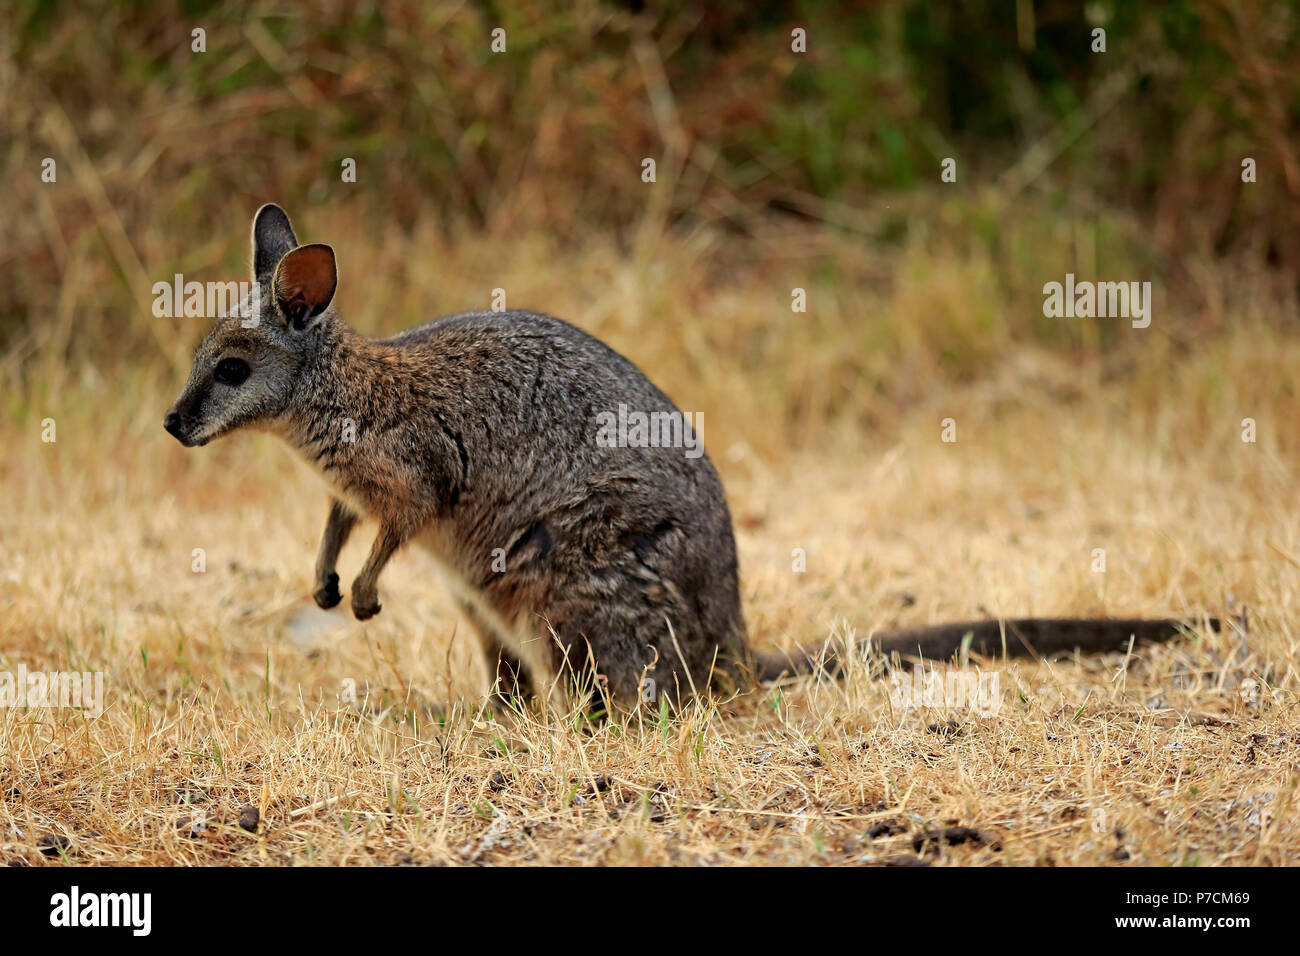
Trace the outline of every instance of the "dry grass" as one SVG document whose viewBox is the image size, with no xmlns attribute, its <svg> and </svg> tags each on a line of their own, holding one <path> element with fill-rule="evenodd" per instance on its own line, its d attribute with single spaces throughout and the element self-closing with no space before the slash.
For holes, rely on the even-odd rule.
<svg viewBox="0 0 1300 956">
<path fill-rule="evenodd" d="M 0 709 L 0 860 L 59 864 L 37 846 L 43 835 L 65 836 L 74 863 L 874 863 L 912 855 L 915 836 L 954 823 L 979 829 L 997 844 L 946 846 L 924 859 L 959 864 L 1275 864 L 1300 862 L 1296 724 L 1300 538 L 1293 469 L 1300 343 L 1270 331 L 1242 306 L 1230 334 L 1181 354 L 1156 324 L 1119 365 L 1082 354 L 1076 362 L 1019 347 L 966 384 L 936 389 L 924 344 L 909 352 L 917 394 L 881 398 L 869 379 L 852 395 L 835 362 L 880 332 L 842 303 L 809 315 L 819 333 L 786 352 L 762 328 L 790 331 L 789 284 L 761 284 L 766 266 L 719 284 L 690 244 L 632 260 L 584 249 L 567 260 L 523 242 L 501 251 L 465 247 L 438 264 L 439 281 L 416 268 L 381 301 L 349 291 L 346 278 L 394 268 L 342 254 L 344 310 L 370 331 L 416 322 L 421 300 L 449 311 L 485 299 L 480 289 L 506 284 L 512 306 L 540 306 L 600 332 L 708 422 L 705 436 L 729 490 L 739 535 L 746 614 L 757 645 L 814 644 L 826 635 L 982 614 L 1222 614 L 1248 607 L 1249 638 L 1234 631 L 1102 659 L 1035 664 L 982 661 L 1002 682 L 998 714 L 895 707 L 890 683 L 860 666 L 842 684 L 804 680 L 667 718 L 651 713 L 593 724 L 574 713 L 484 714 L 469 640 L 424 557 L 402 554 L 383 578 L 384 613 L 367 624 L 310 610 L 311 566 L 325 511 L 324 487 L 271 438 L 246 435 L 187 452 L 162 433 L 159 420 L 180 380 L 150 361 L 135 371 L 51 367 L 14 397 L 3 425 L 5 509 L 0 519 L 0 669 L 103 670 L 109 706 L 97 719 L 69 709 Z M 902 277 L 870 309 L 901 336 L 959 300 L 977 264 L 935 262 L 914 282 Z M 235 825 L 242 806 L 260 809 L 256 834 Z M 360 561 L 361 535 L 340 562 L 344 581 Z M 958 442 L 940 443 L 940 418 L 957 419 Z M 1258 421 L 1259 443 L 1240 441 L 1241 418 Z M 40 442 L 40 421 L 56 418 L 57 443 Z M 693 323 L 665 321 L 676 303 L 693 311 Z M 504 280 L 474 266 L 488 250 Z M 1092 572 L 1093 548 L 1106 549 L 1107 572 Z M 807 551 L 807 572 L 792 572 L 793 548 Z M 1242 680 L 1262 685 L 1257 701 L 1243 701 Z M 191 571 L 194 548 L 206 551 L 206 573 Z"/>
</svg>

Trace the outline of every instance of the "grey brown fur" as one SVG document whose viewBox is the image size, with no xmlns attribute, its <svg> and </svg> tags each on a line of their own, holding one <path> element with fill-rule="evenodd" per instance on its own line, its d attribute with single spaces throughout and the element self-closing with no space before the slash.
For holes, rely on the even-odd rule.
<svg viewBox="0 0 1300 956">
<path fill-rule="evenodd" d="M 757 658 L 748 649 L 739 598 L 738 569 L 730 516 L 719 477 L 707 456 L 688 457 L 680 447 L 606 447 L 596 441 L 598 414 L 624 406 L 644 412 L 677 412 L 675 405 L 630 362 L 590 336 L 558 319 L 523 311 L 453 315 L 377 341 L 352 332 L 332 305 L 336 281 L 333 253 L 325 245 L 299 246 L 283 210 L 265 205 L 253 220 L 254 276 L 263 289 L 260 321 L 251 329 L 235 317 L 220 320 L 199 346 L 189 380 L 164 423 L 185 446 L 199 445 L 243 426 L 279 434 L 321 472 L 334 492 L 315 570 L 315 601 L 327 608 L 342 601 L 335 561 L 361 516 L 380 527 L 367 561 L 350 588 L 351 609 L 359 620 L 380 612 L 377 580 L 389 558 L 407 543 L 419 543 L 437 560 L 482 645 L 487 672 L 499 694 L 522 690 L 561 700 L 574 682 L 599 675 L 596 689 L 624 707 L 634 705 L 650 687 L 676 701 L 717 681 L 810 670 L 810 659 Z M 1054 622 L 1008 621 L 1007 653 L 1050 653 L 1077 646 L 1092 650 L 1123 646 L 1130 634 L 1159 640 L 1178 632 L 1177 622 Z M 1002 652 L 1002 629 L 994 621 L 878 636 L 878 648 L 946 658 L 973 629 L 978 652 Z"/>
</svg>

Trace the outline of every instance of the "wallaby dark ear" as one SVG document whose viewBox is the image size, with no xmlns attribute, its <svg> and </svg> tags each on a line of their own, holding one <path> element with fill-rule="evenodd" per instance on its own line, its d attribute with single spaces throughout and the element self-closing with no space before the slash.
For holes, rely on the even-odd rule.
<svg viewBox="0 0 1300 956">
<path fill-rule="evenodd" d="M 263 286 L 269 281 L 276 266 L 286 253 L 297 247 L 298 243 L 287 215 L 280 207 L 274 204 L 265 204 L 255 214 L 252 226 L 253 279 Z"/>
<path fill-rule="evenodd" d="M 313 319 L 327 308 L 335 292 L 337 281 L 335 257 L 331 246 L 315 243 L 296 248 L 284 255 L 275 270 L 273 284 L 275 299 L 289 326 L 298 332 L 306 329 Z"/>
</svg>

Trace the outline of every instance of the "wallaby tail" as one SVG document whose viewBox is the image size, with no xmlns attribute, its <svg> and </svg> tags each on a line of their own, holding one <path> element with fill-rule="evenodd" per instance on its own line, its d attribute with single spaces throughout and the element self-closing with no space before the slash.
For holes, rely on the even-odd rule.
<svg viewBox="0 0 1300 956">
<path fill-rule="evenodd" d="M 869 648 L 886 656 L 893 654 L 946 661 L 967 646 L 969 651 L 987 657 L 1047 657 L 1076 650 L 1089 653 L 1124 650 L 1132 639 L 1138 643 L 1164 641 L 1196 629 L 1200 625 L 1175 619 L 1109 619 L 1029 618 L 999 620 L 995 619 L 944 624 L 879 633 L 856 642 L 852 650 L 859 653 Z M 760 680 L 769 681 L 820 670 L 838 676 L 842 673 L 843 646 L 832 640 L 814 654 L 794 653 L 759 654 L 756 671 Z M 1206 621 L 1211 631 L 1218 632 L 1221 624 L 1211 617 Z"/>
</svg>

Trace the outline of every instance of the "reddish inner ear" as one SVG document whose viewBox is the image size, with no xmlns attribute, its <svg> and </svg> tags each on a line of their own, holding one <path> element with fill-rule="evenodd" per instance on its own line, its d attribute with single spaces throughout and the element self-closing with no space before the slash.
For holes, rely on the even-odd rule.
<svg viewBox="0 0 1300 956">
<path fill-rule="evenodd" d="M 274 281 L 276 300 L 290 321 L 302 321 L 321 312 L 331 301 L 337 281 L 334 255 L 330 247 L 319 244 L 312 244 L 294 249 L 283 257 L 277 268 Z"/>
</svg>

